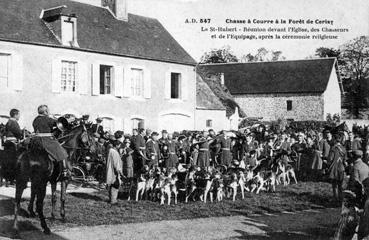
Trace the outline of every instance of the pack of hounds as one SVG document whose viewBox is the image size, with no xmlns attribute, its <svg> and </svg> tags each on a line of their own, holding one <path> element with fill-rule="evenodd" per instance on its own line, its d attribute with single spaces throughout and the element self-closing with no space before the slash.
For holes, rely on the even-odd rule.
<svg viewBox="0 0 369 240">
<path fill-rule="evenodd" d="M 176 168 L 165 169 L 144 167 L 140 174 L 135 180 L 127 181 L 123 181 L 128 191 L 128 200 L 130 200 L 135 189 L 135 201 L 144 200 L 159 201 L 162 206 L 166 203 L 170 205 L 173 197 L 175 205 L 180 197 L 184 202 L 201 200 L 205 203 L 209 200 L 211 202 L 216 201 L 220 202 L 227 197 L 235 201 L 239 192 L 241 193 L 241 198 L 245 199 L 245 191 L 258 194 L 262 191 L 269 192 L 275 192 L 277 184 L 287 186 L 293 182 L 297 183 L 295 171 L 292 165 L 281 161 L 277 161 L 272 164 L 267 163 L 266 159 L 260 159 L 254 168 L 247 166 L 243 168 L 240 163 L 234 162 L 233 166 L 228 168 L 224 165 L 220 165 L 204 169 L 194 166 L 187 167 L 181 164 Z"/>
</svg>

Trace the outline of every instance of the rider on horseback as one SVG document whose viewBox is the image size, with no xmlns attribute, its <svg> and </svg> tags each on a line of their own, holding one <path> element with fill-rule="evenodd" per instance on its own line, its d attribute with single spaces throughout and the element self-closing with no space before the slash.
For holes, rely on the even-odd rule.
<svg viewBox="0 0 369 240">
<path fill-rule="evenodd" d="M 46 150 L 51 157 L 52 160 L 58 162 L 58 163 L 62 162 L 63 170 L 63 176 L 67 178 L 68 170 L 66 161 L 68 156 L 68 155 L 64 148 L 60 144 L 53 134 L 53 130 L 57 125 L 57 120 L 53 119 L 54 118 L 49 117 L 49 111 L 47 105 L 42 105 L 38 107 L 38 116 L 34 119 L 33 124 L 35 136 L 40 138 L 42 147 Z"/>
</svg>

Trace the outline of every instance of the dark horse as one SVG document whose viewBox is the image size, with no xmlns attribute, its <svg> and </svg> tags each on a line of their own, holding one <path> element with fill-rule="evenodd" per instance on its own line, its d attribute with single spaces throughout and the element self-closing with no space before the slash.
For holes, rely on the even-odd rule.
<svg viewBox="0 0 369 240">
<path fill-rule="evenodd" d="M 30 203 L 28 207 L 31 216 L 35 216 L 33 209 L 33 204 L 36 196 L 36 208 L 44 233 L 49 234 L 50 230 L 47 226 L 43 212 L 43 204 L 46 193 L 47 182 L 50 182 L 52 191 L 52 210 L 51 217 L 55 218 L 56 196 L 56 190 L 57 182 L 61 183 L 61 198 L 60 214 L 63 220 L 65 220 L 65 210 L 66 190 L 69 179 L 62 176 L 62 164 L 57 164 L 49 159 L 49 155 L 41 146 L 40 139 L 36 137 L 30 141 L 29 147 L 20 154 L 17 160 L 16 173 L 16 187 L 14 221 L 14 230 L 18 233 L 18 216 L 20 208 L 20 203 L 23 191 L 26 187 L 29 180 L 31 180 L 31 196 Z M 83 151 L 93 151 L 94 145 L 94 140 L 88 133 L 85 126 L 82 124 L 74 128 L 58 139 L 59 141 L 66 150 L 68 154 L 68 165 L 72 164 L 78 159 L 78 155 Z"/>
</svg>

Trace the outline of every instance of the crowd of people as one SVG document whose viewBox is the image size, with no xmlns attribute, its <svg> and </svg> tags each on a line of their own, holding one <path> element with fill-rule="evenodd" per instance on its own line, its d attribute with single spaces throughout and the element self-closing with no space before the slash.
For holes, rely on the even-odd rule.
<svg viewBox="0 0 369 240">
<path fill-rule="evenodd" d="M 369 142 L 359 131 L 340 131 L 336 129 L 316 129 L 296 130 L 291 128 L 281 129 L 272 129 L 267 125 L 260 124 L 237 131 L 225 131 L 215 132 L 215 130 L 171 132 L 164 130 L 157 132 L 141 128 L 133 129 L 132 134 L 117 131 L 113 133 L 104 130 L 102 119 L 98 117 L 93 125 L 89 120 L 87 114 L 80 120 L 97 143 L 96 152 L 106 168 L 105 180 L 111 203 L 116 203 L 121 179 L 138 179 L 143 172 L 152 169 L 159 169 L 166 170 L 181 167 L 188 169 L 195 167 L 206 171 L 210 168 L 221 166 L 228 168 L 236 167 L 240 169 L 254 169 L 263 161 L 266 166 L 271 166 L 278 161 L 283 162 L 284 166 L 290 165 L 295 169 L 298 179 L 310 181 L 329 180 L 332 185 L 334 198 L 342 200 L 345 191 L 344 183 L 349 175 L 350 182 L 367 183 L 369 175 L 368 159 L 369 155 Z M 47 151 L 64 165 L 65 153 L 55 140 L 50 140 L 53 126 L 60 124 L 48 116 L 48 107 L 43 105 L 38 108 L 39 116 L 33 121 L 36 136 L 49 139 L 44 146 Z M 10 118 L 5 127 L 6 142 L 22 138 L 22 133 L 17 122 L 19 118 L 19 111 L 13 108 L 10 113 Z M 365 215 L 369 211 L 367 202 L 365 206 Z M 364 200 L 368 201 L 366 192 Z"/>
</svg>

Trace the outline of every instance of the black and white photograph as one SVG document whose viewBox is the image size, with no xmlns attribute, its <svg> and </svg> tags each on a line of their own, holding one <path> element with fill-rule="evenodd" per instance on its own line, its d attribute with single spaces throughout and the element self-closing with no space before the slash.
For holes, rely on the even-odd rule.
<svg viewBox="0 0 369 240">
<path fill-rule="evenodd" d="M 231 240 L 245 239 L 266 240 L 369 240 L 369 0 L 64 0 L 0 0 L 0 239 L 51 240 Z"/>
</svg>

